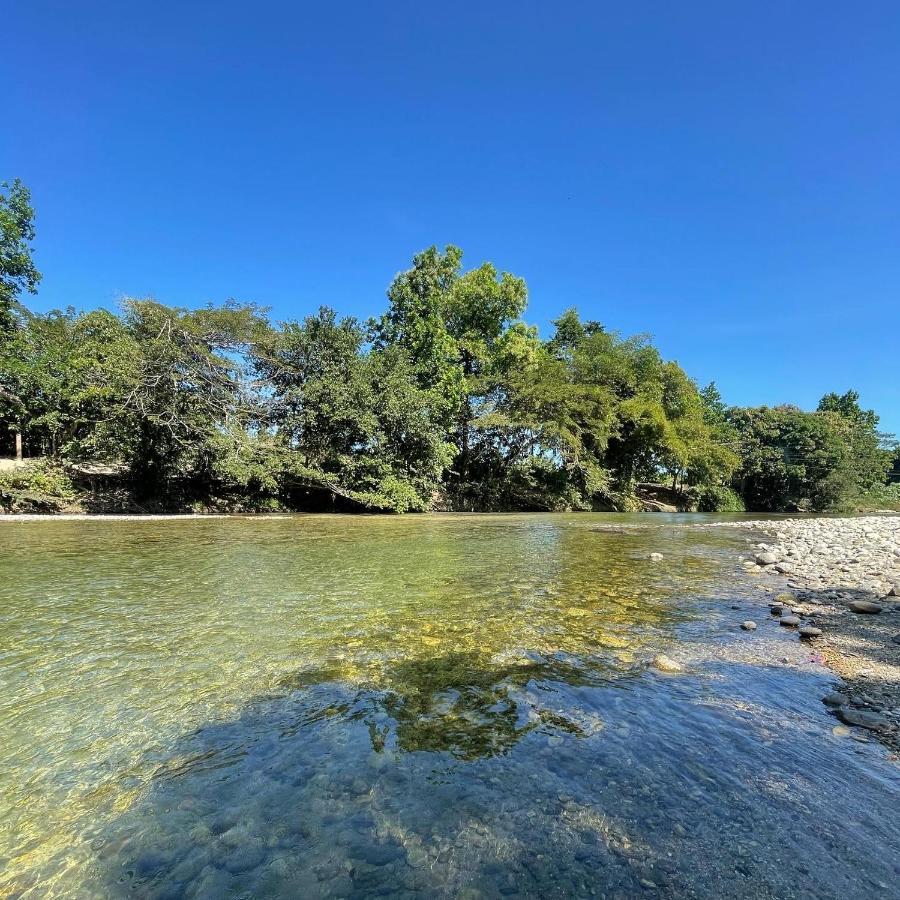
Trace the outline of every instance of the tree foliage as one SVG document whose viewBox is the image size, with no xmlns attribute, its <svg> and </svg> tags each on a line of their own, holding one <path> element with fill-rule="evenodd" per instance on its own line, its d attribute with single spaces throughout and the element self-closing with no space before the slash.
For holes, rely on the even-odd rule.
<svg viewBox="0 0 900 900">
<path fill-rule="evenodd" d="M 892 458 L 873 411 L 861 409 L 857 393 L 827 394 L 812 414 L 792 407 L 728 409 L 714 384 L 700 389 L 676 362 L 664 359 L 647 336 L 623 336 L 569 308 L 558 317 L 547 340 L 523 320 L 528 292 L 522 279 L 487 262 L 465 271 L 460 249 L 430 247 L 389 285 L 386 312 L 364 324 L 325 307 L 302 320 L 272 323 L 265 309 L 233 301 L 197 309 L 173 308 L 152 299 L 126 299 L 119 311 L 30 313 L 19 301 L 20 293 L 35 289 L 40 277 L 30 260 L 33 215 L 27 191 L 17 181 L 0 200 L 0 308 L 6 325 L 0 344 L 0 414 L 9 434 L 21 433 L 27 455 L 74 467 L 102 463 L 117 473 L 128 502 L 144 509 L 216 508 L 239 509 L 341 508 L 402 511 L 431 509 L 636 509 L 645 487 L 664 488 L 686 509 L 826 509 L 883 484 Z"/>
</svg>

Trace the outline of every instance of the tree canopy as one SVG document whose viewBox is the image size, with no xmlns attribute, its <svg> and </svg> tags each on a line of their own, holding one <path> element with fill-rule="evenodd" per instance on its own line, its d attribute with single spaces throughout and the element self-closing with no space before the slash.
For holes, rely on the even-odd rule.
<svg viewBox="0 0 900 900">
<path fill-rule="evenodd" d="M 713 383 L 701 390 L 677 362 L 664 359 L 647 335 L 623 336 L 569 308 L 560 314 L 546 339 L 523 320 L 528 295 L 524 280 L 487 262 L 466 270 L 459 247 L 427 248 L 392 280 L 384 313 L 364 323 L 325 307 L 299 321 L 275 322 L 264 308 L 232 301 L 195 309 L 173 308 L 153 299 L 126 299 L 119 310 L 29 312 L 20 295 L 36 289 L 40 276 L 32 264 L 33 215 L 27 190 L 16 181 L 0 199 L 0 311 L 4 322 L 0 358 L 0 453 L 12 453 L 12 435 L 19 434 L 26 454 L 73 471 L 101 464 L 117 478 L 119 503 L 142 509 L 264 509 L 335 508 L 404 511 L 435 509 L 490 510 L 634 509 L 649 486 L 683 509 L 828 509 L 885 484 L 895 449 L 854 391 L 827 394 L 813 413 L 791 407 L 729 408 Z"/>
</svg>

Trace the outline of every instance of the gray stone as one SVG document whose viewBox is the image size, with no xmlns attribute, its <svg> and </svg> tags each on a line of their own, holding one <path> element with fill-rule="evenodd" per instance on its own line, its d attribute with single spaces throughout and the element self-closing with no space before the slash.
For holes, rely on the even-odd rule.
<svg viewBox="0 0 900 900">
<path fill-rule="evenodd" d="M 804 626 L 799 629 L 800 638 L 814 638 L 822 635 L 822 630 L 813 626 Z"/>
<path fill-rule="evenodd" d="M 865 710 L 858 710 L 851 707 L 843 706 L 838 711 L 838 715 L 845 724 L 857 726 L 876 731 L 886 731 L 889 727 L 889 722 L 885 717 L 879 714 Z"/>
<path fill-rule="evenodd" d="M 770 565 L 778 562 L 779 558 L 777 555 L 769 551 L 766 551 L 755 555 L 757 556 L 755 558 L 758 565 Z"/>
<path fill-rule="evenodd" d="M 799 617 L 791 615 L 783 616 L 779 619 L 779 624 L 783 626 L 790 627 L 794 627 L 799 626 L 800 622 Z"/>
<path fill-rule="evenodd" d="M 664 557 L 662 553 L 657 552 L 653 552 L 649 554 L 649 559 L 653 561 L 661 561 Z"/>
<path fill-rule="evenodd" d="M 822 702 L 829 706 L 836 707 L 843 706 L 849 702 L 849 697 L 843 693 L 837 692 L 832 692 L 825 697 Z"/>
<path fill-rule="evenodd" d="M 776 571 L 782 574 L 792 574 L 796 571 L 794 565 L 788 562 L 777 562 L 774 567 Z"/>
<path fill-rule="evenodd" d="M 900 582 L 895 582 L 891 587 L 887 595 L 889 597 L 900 597 Z"/>
<path fill-rule="evenodd" d="M 862 600 L 850 601 L 848 608 L 857 613 L 868 614 L 877 614 L 882 612 L 882 606 L 870 601 Z"/>
<path fill-rule="evenodd" d="M 740 627 L 746 631 L 751 631 L 756 630 L 757 626 L 755 622 L 749 620 L 742 623 Z"/>
</svg>

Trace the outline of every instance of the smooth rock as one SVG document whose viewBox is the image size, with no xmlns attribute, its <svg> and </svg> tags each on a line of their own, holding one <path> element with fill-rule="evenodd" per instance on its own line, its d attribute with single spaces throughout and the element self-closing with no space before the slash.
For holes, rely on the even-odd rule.
<svg viewBox="0 0 900 900">
<path fill-rule="evenodd" d="M 755 555 L 755 559 L 758 565 L 770 565 L 776 563 L 779 559 L 777 555 L 769 551 L 766 551 Z"/>
<path fill-rule="evenodd" d="M 757 626 L 755 622 L 749 620 L 742 623 L 740 627 L 746 631 L 751 631 L 756 630 Z"/>
<path fill-rule="evenodd" d="M 838 707 L 846 705 L 849 701 L 849 697 L 843 693 L 837 692 L 833 692 L 825 696 L 822 702 L 829 706 Z"/>
<path fill-rule="evenodd" d="M 773 604 L 771 607 L 771 613 L 776 616 L 787 615 L 791 615 L 793 612 L 792 607 L 780 604 Z"/>
<path fill-rule="evenodd" d="M 860 600 L 855 600 L 848 603 L 848 608 L 857 613 L 868 614 L 877 614 L 882 612 L 882 607 L 876 603 L 870 601 Z"/>
<path fill-rule="evenodd" d="M 800 638 L 814 638 L 822 635 L 822 630 L 813 626 L 804 626 L 799 629 Z"/>
<path fill-rule="evenodd" d="M 886 731 L 889 727 L 889 722 L 885 717 L 879 714 L 865 710 L 860 710 L 845 706 L 838 709 L 838 716 L 845 724 L 857 726 L 876 731 Z"/>
<path fill-rule="evenodd" d="M 777 562 L 774 567 L 776 571 L 782 574 L 792 574 L 796 571 L 794 566 L 790 563 L 786 562 Z"/>
<path fill-rule="evenodd" d="M 783 626 L 790 627 L 795 627 L 800 625 L 800 621 L 799 617 L 791 615 L 782 616 L 779 620 L 779 624 Z"/>
<path fill-rule="evenodd" d="M 653 659 L 651 665 L 659 671 L 671 673 L 679 672 L 683 671 L 683 666 L 678 662 L 663 654 L 657 654 Z"/>
</svg>

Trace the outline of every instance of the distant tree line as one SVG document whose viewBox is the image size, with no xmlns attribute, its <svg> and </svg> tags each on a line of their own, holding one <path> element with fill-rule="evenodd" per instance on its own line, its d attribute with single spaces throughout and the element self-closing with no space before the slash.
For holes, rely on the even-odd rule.
<svg viewBox="0 0 900 900">
<path fill-rule="evenodd" d="M 0 491 L 73 496 L 80 478 L 115 486 L 110 502 L 123 508 L 158 510 L 210 509 L 537 510 L 638 509 L 648 489 L 683 509 L 731 510 L 829 509 L 883 490 L 896 451 L 853 391 L 825 396 L 814 413 L 791 407 L 728 408 L 713 384 L 700 390 L 676 362 L 664 360 L 647 336 L 623 337 L 566 309 L 546 340 L 524 321 L 526 282 L 487 263 L 466 271 L 458 247 L 425 249 L 390 285 L 385 313 L 364 323 L 324 307 L 301 321 L 274 322 L 260 306 L 230 301 L 200 309 L 173 308 L 151 299 L 127 299 L 120 310 L 30 312 L 21 300 L 41 280 L 31 257 L 34 215 L 27 188 L 15 181 L 0 196 L 0 455 L 40 458 L 44 463 L 0 475 Z"/>
</svg>

